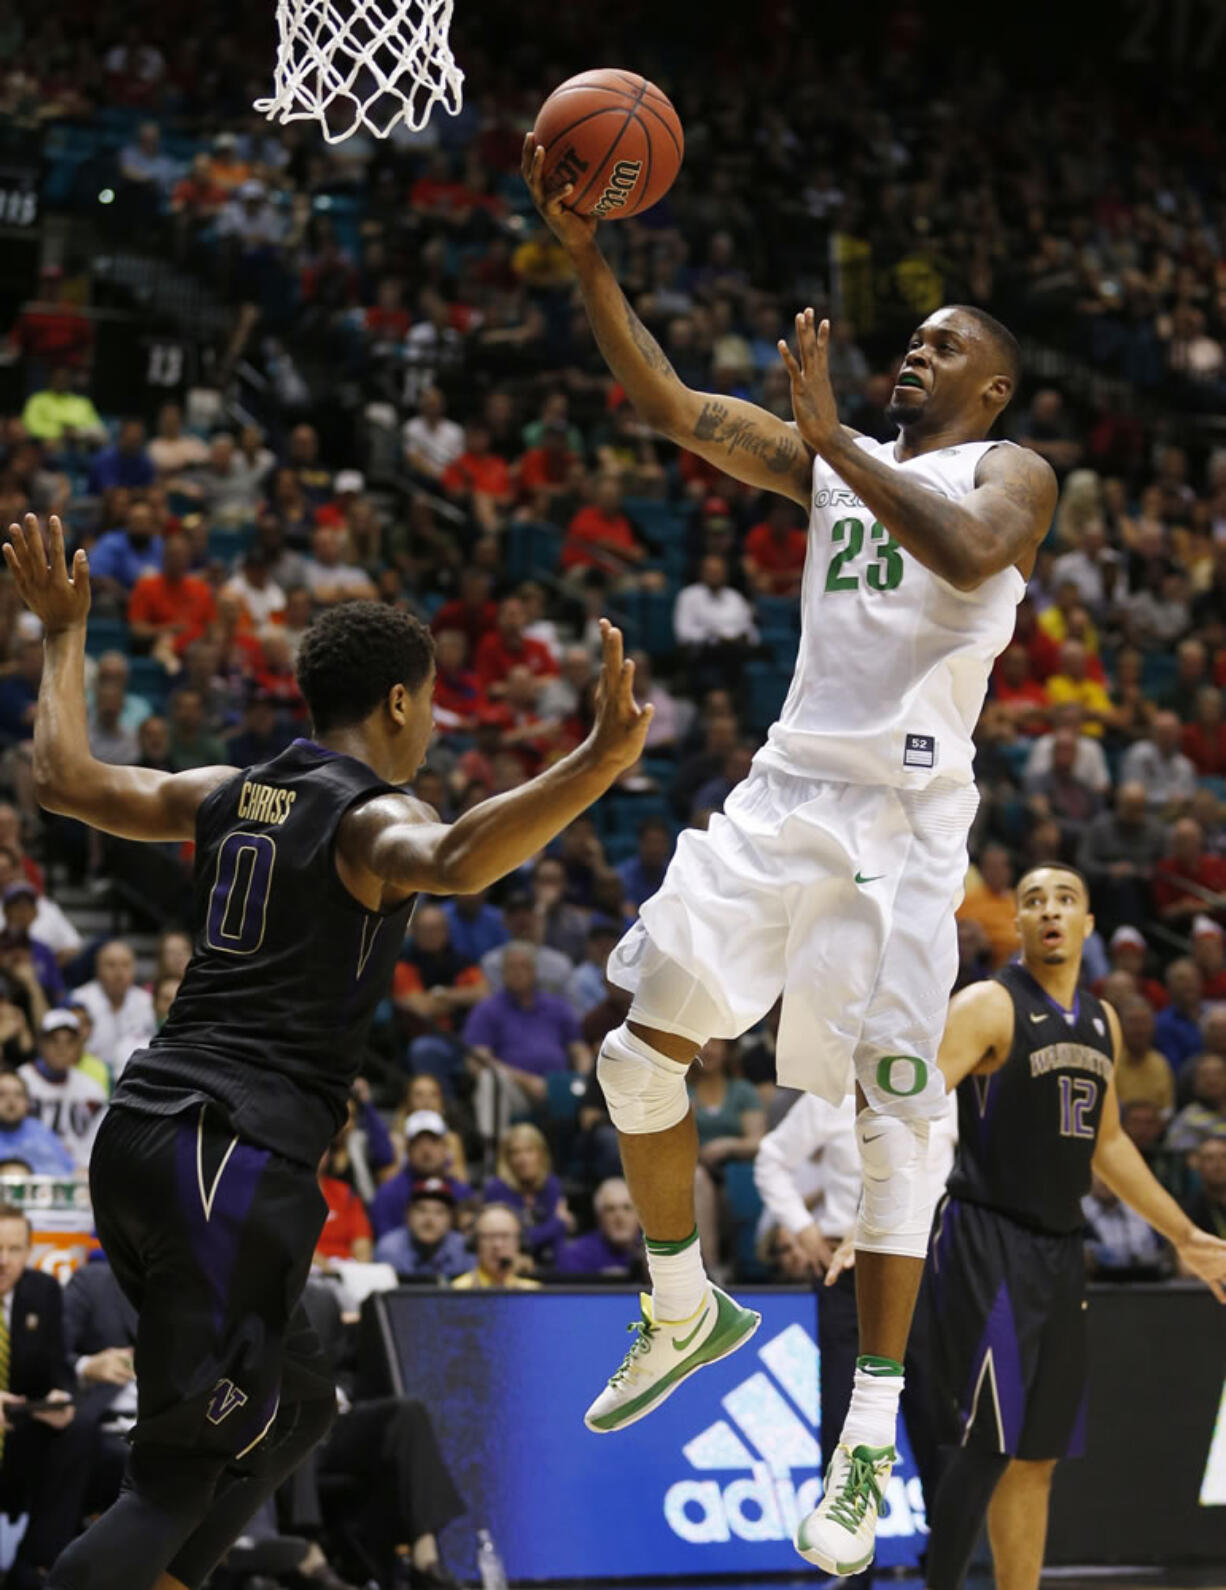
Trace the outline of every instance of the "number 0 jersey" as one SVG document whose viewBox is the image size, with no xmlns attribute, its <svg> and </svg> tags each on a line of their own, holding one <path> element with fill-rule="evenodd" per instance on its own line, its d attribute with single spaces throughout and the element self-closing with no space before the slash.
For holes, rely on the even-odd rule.
<svg viewBox="0 0 1226 1590">
<path fill-rule="evenodd" d="M 167 1021 L 148 1046 L 129 1059 L 112 1102 L 149 1113 L 173 1114 L 197 1102 L 214 1101 L 227 1112 L 236 1134 L 313 1168 L 345 1119 L 348 1092 L 360 1064 L 364 1038 L 376 1005 L 387 992 L 413 899 L 384 914 L 369 912 L 347 891 L 335 871 L 334 842 L 340 821 L 356 804 L 393 790 L 362 762 L 299 739 L 271 762 L 238 773 L 203 800 L 197 816 L 193 954 Z"/>
<path fill-rule="evenodd" d="M 1035 1229 L 1062 1236 L 1078 1230 L 1085 1224 L 1080 1201 L 1091 1189 L 1091 1168 L 1105 1093 L 1114 1065 L 1113 1045 L 1105 1008 L 1088 990 L 1079 990 L 1072 1012 L 1050 999 L 1023 965 L 1011 963 L 997 975 L 1015 1006 L 1012 1047 L 1003 1066 L 989 1075 L 968 1077 L 957 1088 L 959 1143 L 947 1190 L 957 1199 L 991 1209 Z"/>
<path fill-rule="evenodd" d="M 1010 641 L 1025 583 L 1015 566 L 1000 572 L 969 593 L 957 590 L 902 549 L 831 467 L 818 457 L 814 464 L 812 507 L 802 591 L 802 633 L 788 698 L 758 759 L 788 773 L 835 781 L 920 789 L 938 778 L 969 785 L 973 756 L 972 733 L 983 703 L 992 663 Z M 1001 442 L 967 443 L 897 462 L 894 444 L 861 437 L 856 443 L 874 458 L 946 498 L 959 499 L 973 491 L 979 459 Z"/>
</svg>

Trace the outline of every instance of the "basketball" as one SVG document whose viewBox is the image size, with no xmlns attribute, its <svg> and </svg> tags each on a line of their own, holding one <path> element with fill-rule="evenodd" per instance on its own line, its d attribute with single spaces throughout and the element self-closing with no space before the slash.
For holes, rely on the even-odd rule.
<svg viewBox="0 0 1226 1590">
<path fill-rule="evenodd" d="M 631 217 L 650 208 L 665 195 L 677 177 L 683 157 L 683 130 L 673 105 L 659 88 L 634 72 L 617 69 L 593 69 L 566 80 L 547 98 L 536 119 L 534 133 L 537 145 L 544 148 L 544 180 L 547 193 L 573 182 L 574 191 L 567 204 L 578 213 L 608 219 Z"/>
</svg>

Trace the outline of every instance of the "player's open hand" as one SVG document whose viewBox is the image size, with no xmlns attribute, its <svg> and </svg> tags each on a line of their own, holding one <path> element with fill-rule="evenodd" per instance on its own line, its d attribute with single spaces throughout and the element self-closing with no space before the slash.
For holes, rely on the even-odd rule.
<svg viewBox="0 0 1226 1590">
<path fill-rule="evenodd" d="M 829 320 L 816 323 L 814 309 L 808 308 L 796 316 L 797 340 L 797 356 L 793 355 L 786 342 L 781 339 L 777 345 L 790 379 L 794 417 L 802 438 L 819 454 L 833 440 L 841 435 L 836 402 L 828 371 Z"/>
<path fill-rule="evenodd" d="M 8 541 L 3 544 L 4 557 L 19 594 L 29 609 L 41 620 L 45 633 L 49 636 L 85 626 L 90 606 L 90 584 L 86 553 L 80 549 L 75 553 L 70 573 L 66 563 L 63 526 L 55 514 L 49 518 L 45 543 L 36 514 L 26 514 L 23 524 L 10 524 Z"/>
<path fill-rule="evenodd" d="M 846 1236 L 835 1251 L 825 1272 L 824 1286 L 832 1286 L 844 1272 L 855 1267 L 855 1248 L 853 1236 Z"/>
<path fill-rule="evenodd" d="M 1182 1267 L 1205 1282 L 1219 1302 L 1226 1303 L 1226 1241 L 1197 1228 L 1188 1239 L 1177 1247 L 1177 1254 Z"/>
<path fill-rule="evenodd" d="M 620 770 L 634 764 L 640 757 L 653 713 L 651 705 L 641 706 L 634 697 L 634 663 L 625 659 L 622 633 L 605 618 L 600 623 L 602 641 L 602 665 L 596 700 L 596 718 L 589 739 L 592 750 L 601 761 Z"/>
<path fill-rule="evenodd" d="M 583 247 L 592 241 L 598 223 L 593 216 L 584 216 L 567 207 L 565 201 L 573 191 L 573 184 L 569 183 L 551 192 L 546 191 L 544 171 L 545 149 L 537 144 L 532 132 L 526 134 L 521 161 L 521 171 L 536 208 L 553 234 L 568 252 Z"/>
</svg>

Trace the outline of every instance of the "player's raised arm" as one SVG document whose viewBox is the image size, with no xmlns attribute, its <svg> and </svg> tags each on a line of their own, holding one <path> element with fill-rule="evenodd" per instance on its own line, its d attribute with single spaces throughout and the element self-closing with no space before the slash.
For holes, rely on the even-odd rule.
<svg viewBox="0 0 1226 1590">
<path fill-rule="evenodd" d="M 337 843 L 341 864 L 373 875 L 400 893 L 466 894 L 479 892 L 529 859 L 606 791 L 621 772 L 639 759 L 654 709 L 638 705 L 633 690 L 634 664 L 624 659 L 621 631 L 602 619 L 603 659 L 594 728 L 580 747 L 527 784 L 484 801 L 450 825 L 422 818 L 426 808 L 404 796 L 381 797 L 356 810 L 342 825 Z"/>
<path fill-rule="evenodd" d="M 50 518 L 45 542 L 35 515 L 27 515 L 23 525 L 12 524 L 2 551 L 21 598 L 44 625 L 44 665 L 34 725 L 33 764 L 36 795 L 44 809 L 79 820 L 118 837 L 146 841 L 172 841 L 194 837 L 196 809 L 210 791 L 234 773 L 232 768 L 201 768 L 178 774 L 101 762 L 91 755 L 88 738 L 84 675 L 85 641 L 90 595 L 87 557 L 78 549 L 70 572 L 66 563 L 62 525 L 56 516 Z"/>
<path fill-rule="evenodd" d="M 781 341 L 778 349 L 791 378 L 794 412 L 801 437 L 851 487 L 895 540 L 927 568 L 960 590 L 972 590 L 1003 569 L 1020 563 L 1027 576 L 1037 547 L 1050 526 L 1059 490 L 1050 464 L 1028 449 L 1002 445 L 985 454 L 979 465 L 974 490 L 958 500 L 946 497 L 863 451 L 840 424 L 828 370 L 829 321 L 817 322 L 810 308 L 797 316 L 798 354 L 795 358 Z M 967 435 L 950 433 L 950 442 L 967 441 Z M 1000 407 L 1007 401 L 1010 387 L 1001 388 Z"/>
<path fill-rule="evenodd" d="M 969 985 L 954 996 L 950 1005 L 945 1029 L 938 1055 L 938 1064 L 945 1079 L 947 1092 L 952 1093 L 969 1075 L 997 1070 L 1007 1060 L 1013 1039 L 1014 1011 L 1008 991 L 997 981 L 989 980 Z"/>
<path fill-rule="evenodd" d="M 1226 1303 L 1226 1242 L 1196 1226 L 1173 1198 L 1155 1178 L 1131 1138 L 1124 1132 L 1121 1121 L 1114 1072 L 1107 1083 L 1093 1161 L 1094 1172 L 1125 1203 L 1171 1243 L 1184 1269 L 1204 1281 L 1220 1302 Z M 1123 1045 L 1119 1019 L 1113 1007 L 1104 1005 L 1111 1031 L 1116 1063 L 1120 1063 Z"/>
<path fill-rule="evenodd" d="M 540 214 L 573 262 L 595 337 L 606 362 L 645 422 L 663 435 L 747 484 L 779 493 L 809 508 L 813 454 L 792 426 L 764 408 L 738 399 L 696 392 L 683 385 L 660 346 L 635 313 L 595 242 L 596 220 L 565 208 L 570 185 L 550 195 L 544 189 L 544 151 L 529 133 L 524 144 L 522 172 Z"/>
</svg>

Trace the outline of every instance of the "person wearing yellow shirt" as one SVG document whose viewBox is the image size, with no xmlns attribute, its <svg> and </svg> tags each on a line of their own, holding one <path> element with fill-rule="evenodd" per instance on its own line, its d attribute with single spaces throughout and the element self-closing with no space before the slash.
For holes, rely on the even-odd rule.
<svg viewBox="0 0 1226 1590">
<path fill-rule="evenodd" d="M 1008 853 L 1003 846 L 991 844 L 984 847 L 977 870 L 973 867 L 967 875 L 965 899 L 956 914 L 959 921 L 977 922 L 987 937 L 994 972 L 1007 963 L 1021 945 L 1017 925 L 1017 905 L 1013 890 L 1013 869 Z"/>
<path fill-rule="evenodd" d="M 1058 643 L 1071 639 L 1080 640 L 1088 654 L 1097 656 L 1099 649 L 1098 635 L 1086 609 L 1078 585 L 1073 580 L 1062 580 L 1057 587 L 1055 601 L 1038 616 L 1037 625 L 1042 632 Z"/>
<path fill-rule="evenodd" d="M 54 445 L 70 439 L 98 443 L 106 438 L 106 427 L 89 397 L 72 390 L 73 372 L 64 365 L 52 370 L 48 387 L 31 395 L 25 404 L 21 422 L 32 439 Z"/>
<path fill-rule="evenodd" d="M 519 1267 L 523 1260 L 521 1249 L 522 1228 L 518 1216 L 505 1205 L 491 1204 L 478 1216 L 473 1229 L 477 1261 L 475 1268 L 460 1275 L 451 1284 L 454 1289 L 469 1290 L 493 1289 L 522 1291 L 539 1289 L 541 1284 L 519 1273 Z"/>
<path fill-rule="evenodd" d="M 1114 1076 L 1121 1107 L 1134 1102 L 1149 1103 L 1169 1118 L 1175 1103 L 1175 1084 L 1171 1066 L 1163 1054 L 1153 1046 L 1154 1012 L 1146 999 L 1137 994 L 1121 1002 L 1119 1010 L 1122 1038 L 1122 1046 L 1115 1065 Z"/>
<path fill-rule="evenodd" d="M 1119 714 L 1104 685 L 1088 675 L 1085 647 L 1077 641 L 1069 640 L 1061 646 L 1059 671 L 1048 678 L 1046 685 L 1048 700 L 1055 707 L 1071 701 L 1082 707 L 1082 732 L 1094 738 L 1101 738 L 1104 728 L 1116 725 Z"/>
</svg>

